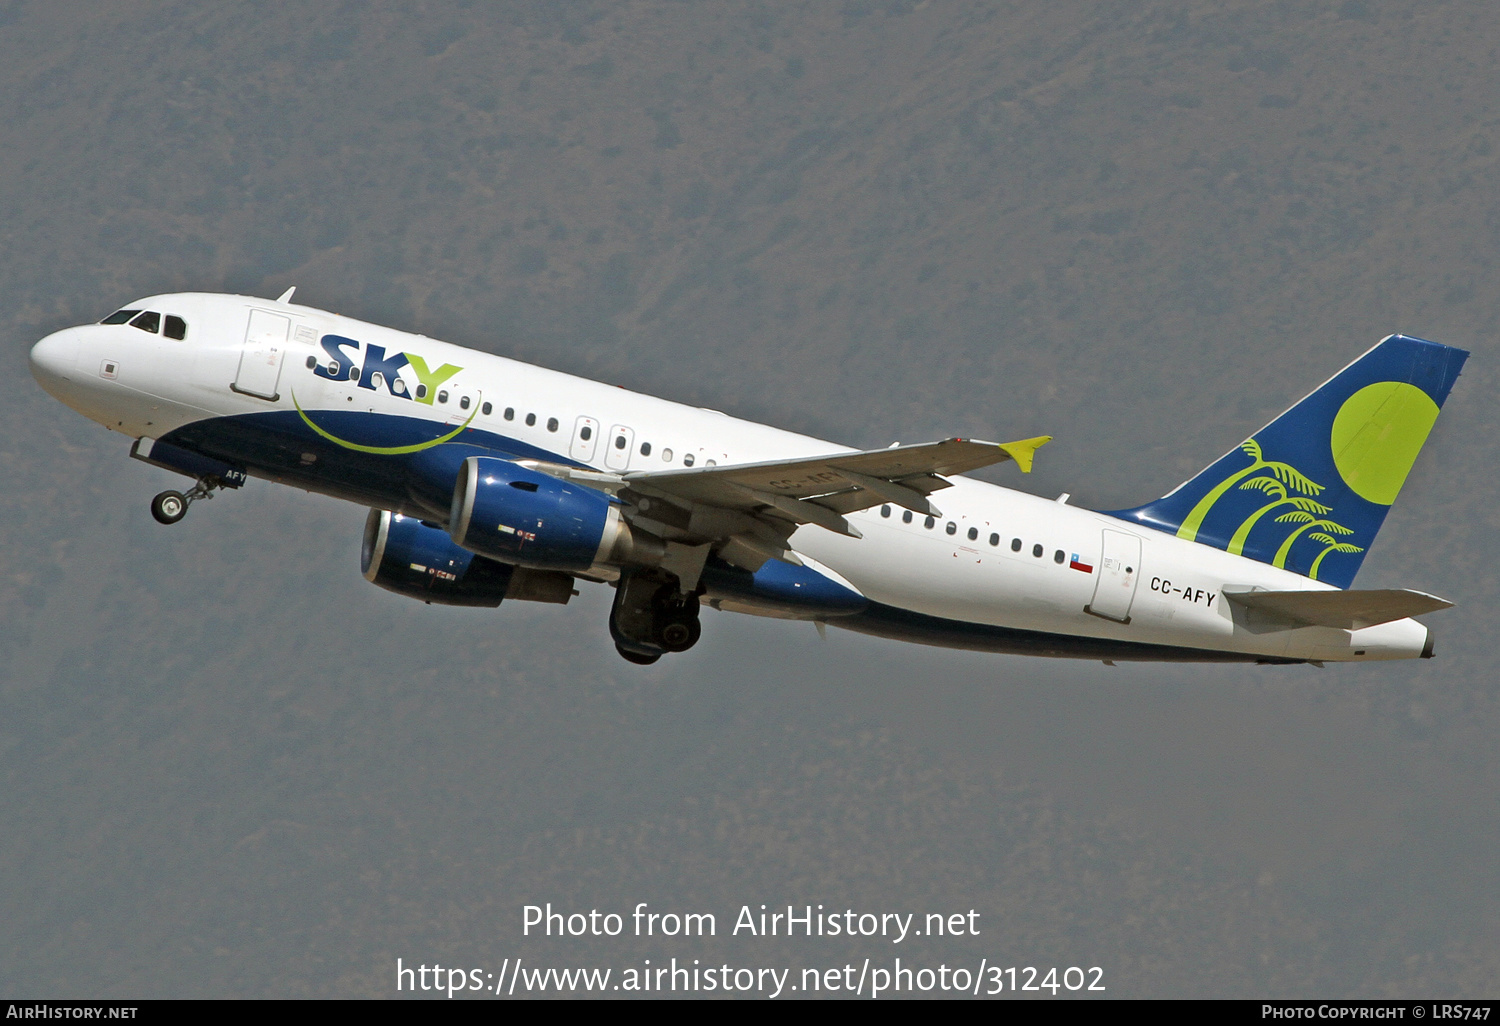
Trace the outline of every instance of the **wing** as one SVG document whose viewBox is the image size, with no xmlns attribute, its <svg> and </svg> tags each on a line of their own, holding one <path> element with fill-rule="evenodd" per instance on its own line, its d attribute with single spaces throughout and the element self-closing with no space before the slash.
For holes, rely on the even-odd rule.
<svg viewBox="0 0 1500 1026">
<path fill-rule="evenodd" d="M 1035 450 L 1050 440 L 1049 436 L 1004 443 L 960 439 L 775 462 L 626 474 L 620 494 L 632 523 L 673 542 L 711 544 L 723 559 L 754 570 L 770 557 L 799 562 L 786 543 L 790 533 L 802 524 L 812 524 L 853 537 L 860 536 L 844 515 L 886 502 L 932 516 L 942 515 L 927 496 L 951 484 L 943 477 L 1010 460 L 1029 473 Z"/>
</svg>

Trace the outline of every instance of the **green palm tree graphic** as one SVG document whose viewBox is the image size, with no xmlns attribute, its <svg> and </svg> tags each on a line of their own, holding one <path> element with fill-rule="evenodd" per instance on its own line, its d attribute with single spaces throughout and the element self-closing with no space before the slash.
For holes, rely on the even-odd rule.
<svg viewBox="0 0 1500 1026">
<path fill-rule="evenodd" d="M 1314 580 L 1318 580 L 1318 572 L 1321 562 L 1329 552 L 1352 553 L 1363 552 L 1364 548 L 1348 543 L 1340 542 L 1326 533 L 1316 532 L 1307 535 L 1310 540 L 1326 545 L 1322 552 L 1315 558 L 1310 568 L 1309 577 Z"/>
<path fill-rule="evenodd" d="M 1289 496 L 1285 487 L 1273 477 L 1251 477 L 1239 485 L 1240 490 L 1259 490 L 1273 495 L 1276 500 L 1263 506 L 1250 515 L 1239 527 L 1230 541 L 1227 550 L 1230 554 L 1240 555 L 1256 522 L 1268 512 L 1280 506 L 1291 505 L 1304 512 L 1320 514 L 1329 513 L 1332 509 L 1311 499 Z"/>
<path fill-rule="evenodd" d="M 1177 536 L 1189 540 L 1195 540 L 1204 520 L 1216 502 L 1233 486 L 1253 474 L 1263 471 L 1288 488 L 1307 495 L 1316 495 L 1324 491 L 1324 487 L 1312 481 L 1290 464 L 1265 460 L 1259 443 L 1252 437 L 1238 447 L 1253 459 L 1251 464 L 1226 478 L 1207 493 L 1193 508 L 1178 530 Z"/>
<path fill-rule="evenodd" d="M 1321 530 L 1344 536 L 1355 534 L 1353 530 L 1333 521 L 1319 518 L 1310 513 L 1300 510 L 1294 510 L 1275 518 L 1277 523 L 1298 523 L 1302 525 L 1291 532 L 1279 548 L 1273 561 L 1273 565 L 1279 568 L 1285 568 L 1287 558 L 1293 545 L 1299 536 L 1308 530 Z"/>
</svg>

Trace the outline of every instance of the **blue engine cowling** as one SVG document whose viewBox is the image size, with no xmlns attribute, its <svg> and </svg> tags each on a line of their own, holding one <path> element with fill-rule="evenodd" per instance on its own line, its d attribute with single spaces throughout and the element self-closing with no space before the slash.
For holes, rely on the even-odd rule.
<svg viewBox="0 0 1500 1026">
<path fill-rule="evenodd" d="M 492 560 L 455 545 L 445 530 L 412 517 L 372 508 L 366 522 L 360 565 L 365 578 L 378 586 L 403 596 L 443 605 L 496 607 L 505 599 L 566 604 L 573 595 L 573 578 L 565 573 L 523 568 Z"/>
<path fill-rule="evenodd" d="M 603 492 L 538 473 L 503 459 L 479 456 L 466 459 L 458 474 L 451 505 L 449 530 L 454 542 L 468 549 L 507 563 L 554 570 L 584 570 L 594 564 L 620 531 L 619 512 Z"/>
<path fill-rule="evenodd" d="M 447 605 L 497 607 L 506 596 L 515 567 L 486 558 L 455 545 L 446 532 L 417 519 L 372 508 L 366 522 L 361 555 L 361 570 L 366 579 L 378 586 L 404 596 Z"/>
</svg>

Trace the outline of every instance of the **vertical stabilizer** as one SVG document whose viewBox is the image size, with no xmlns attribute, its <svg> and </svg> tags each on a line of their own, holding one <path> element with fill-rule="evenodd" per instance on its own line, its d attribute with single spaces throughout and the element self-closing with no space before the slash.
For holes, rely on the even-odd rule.
<svg viewBox="0 0 1500 1026">
<path fill-rule="evenodd" d="M 1406 336 L 1388 337 L 1219 460 L 1163 498 L 1110 515 L 1280 567 L 1347 589 L 1414 463 L 1468 355 L 1467 351 Z"/>
</svg>

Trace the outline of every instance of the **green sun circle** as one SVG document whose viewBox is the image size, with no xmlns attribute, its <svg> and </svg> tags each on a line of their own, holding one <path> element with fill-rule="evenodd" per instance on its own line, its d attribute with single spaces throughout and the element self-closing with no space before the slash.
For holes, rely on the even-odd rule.
<svg viewBox="0 0 1500 1026">
<path fill-rule="evenodd" d="M 1342 479 L 1356 494 L 1373 503 L 1389 506 L 1394 502 L 1440 412 L 1437 404 L 1419 387 L 1404 382 L 1386 381 L 1369 385 L 1356 392 L 1343 403 L 1334 420 L 1331 433 L 1331 445 L 1333 460 Z"/>
</svg>

